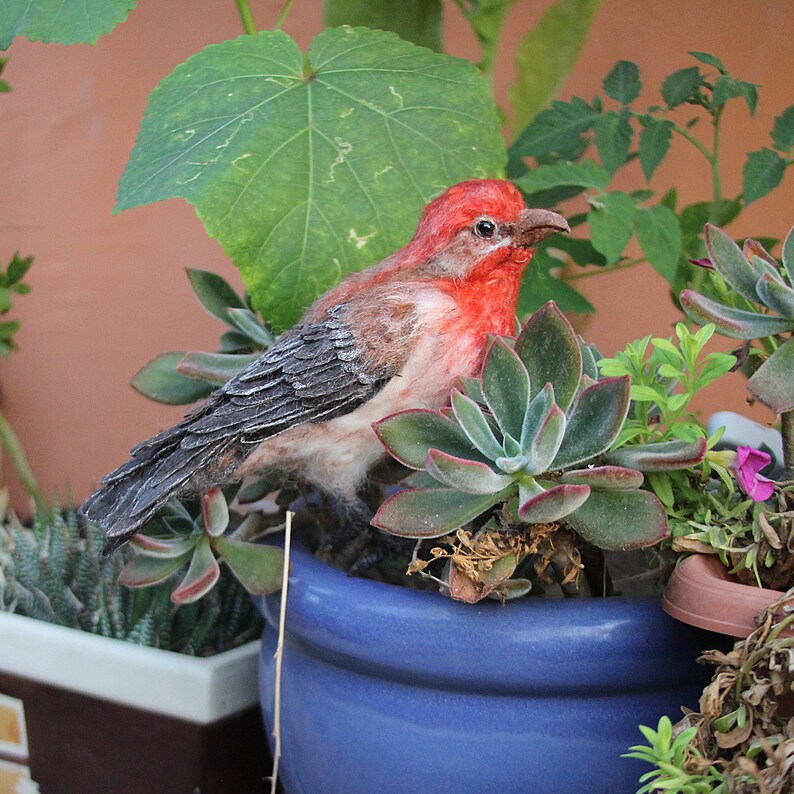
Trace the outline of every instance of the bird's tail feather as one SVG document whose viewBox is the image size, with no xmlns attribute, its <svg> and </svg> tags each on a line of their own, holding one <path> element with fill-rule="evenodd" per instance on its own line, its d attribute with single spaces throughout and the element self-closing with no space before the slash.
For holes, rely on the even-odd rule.
<svg viewBox="0 0 794 794">
<path fill-rule="evenodd" d="M 183 426 L 178 425 L 140 444 L 133 450 L 131 459 L 103 479 L 100 488 L 84 502 L 79 511 L 82 516 L 104 528 L 107 535 L 106 555 L 131 539 L 141 527 L 149 521 L 167 500 L 186 490 L 202 487 L 195 481 L 216 476 L 221 473 L 208 471 L 215 468 L 214 462 L 223 457 L 224 448 L 229 442 L 211 441 L 199 447 L 187 447 L 185 443 L 188 436 Z"/>
</svg>

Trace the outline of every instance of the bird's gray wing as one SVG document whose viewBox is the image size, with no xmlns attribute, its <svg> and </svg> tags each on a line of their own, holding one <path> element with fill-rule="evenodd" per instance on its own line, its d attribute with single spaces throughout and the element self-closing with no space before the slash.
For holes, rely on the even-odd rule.
<svg viewBox="0 0 794 794">
<path fill-rule="evenodd" d="M 254 445 L 301 423 L 323 421 L 353 411 L 386 384 L 396 373 L 396 365 L 372 365 L 344 320 L 346 305 L 331 308 L 322 321 L 298 326 L 281 338 L 259 358 L 213 394 L 181 422 L 135 447 L 129 461 L 103 479 L 103 487 L 83 504 L 82 513 L 108 528 L 111 548 L 130 538 L 167 498 L 225 479 Z"/>
</svg>

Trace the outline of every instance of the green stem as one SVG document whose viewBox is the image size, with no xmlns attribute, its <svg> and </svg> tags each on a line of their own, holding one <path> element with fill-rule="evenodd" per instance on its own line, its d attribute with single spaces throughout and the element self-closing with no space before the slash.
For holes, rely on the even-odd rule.
<svg viewBox="0 0 794 794">
<path fill-rule="evenodd" d="M 293 4 L 294 0 L 285 0 L 276 22 L 274 26 L 274 30 L 280 30 L 283 25 L 290 10 Z"/>
<path fill-rule="evenodd" d="M 781 429 L 784 463 L 784 480 L 794 480 L 794 411 L 786 411 L 781 414 Z"/>
<path fill-rule="evenodd" d="M 32 470 L 30 467 L 23 449 L 18 437 L 2 411 L 0 411 L 0 442 L 5 448 L 24 487 L 35 503 L 37 511 L 46 512 L 48 508 Z"/>
<path fill-rule="evenodd" d="M 712 153 L 710 158 L 710 162 L 712 173 L 712 204 L 710 212 L 709 219 L 713 224 L 717 219 L 717 215 L 718 207 L 721 201 L 721 178 L 719 166 L 720 136 L 720 124 L 722 113 L 722 108 L 719 108 L 714 115 L 713 130 L 713 138 Z"/>
<path fill-rule="evenodd" d="M 705 158 L 711 162 L 712 156 L 706 147 L 685 129 L 674 123 L 672 129 L 688 141 L 698 149 Z"/>
<path fill-rule="evenodd" d="M 247 34 L 255 34 L 258 32 L 249 3 L 249 0 L 235 0 L 244 31 Z"/>
<path fill-rule="evenodd" d="M 593 270 L 561 276 L 561 280 L 565 282 L 569 282 L 604 274 L 616 272 L 636 266 L 645 262 L 646 260 L 642 258 L 630 260 L 624 262 L 616 263 L 612 265 L 604 266 Z"/>
</svg>

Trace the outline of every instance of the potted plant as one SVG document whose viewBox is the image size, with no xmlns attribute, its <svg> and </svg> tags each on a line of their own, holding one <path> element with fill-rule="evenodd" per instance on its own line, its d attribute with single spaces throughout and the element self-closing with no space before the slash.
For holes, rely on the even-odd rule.
<svg viewBox="0 0 794 794">
<path fill-rule="evenodd" d="M 706 227 L 707 258 L 700 263 L 709 269 L 708 295 L 685 290 L 681 296 L 682 307 L 695 321 L 713 323 L 722 334 L 745 341 L 740 352 L 744 369 L 749 373 L 748 388 L 752 399 L 758 400 L 780 417 L 782 446 L 779 482 L 761 474 L 771 463 L 770 453 L 740 444 L 735 452 L 724 453 L 740 487 L 733 488 L 730 479 L 716 484 L 709 510 L 692 517 L 674 545 L 679 551 L 698 551 L 680 562 L 665 594 L 664 608 L 680 620 L 742 638 L 755 629 L 755 619 L 760 609 L 780 598 L 780 590 L 790 587 L 794 573 L 790 515 L 794 498 L 791 482 L 794 477 L 794 387 L 791 376 L 794 352 L 790 334 L 794 328 L 794 291 L 790 275 L 794 258 L 794 236 L 790 233 L 783 246 L 782 264 L 777 262 L 757 241 L 748 240 L 742 250 L 719 228 Z"/>
<path fill-rule="evenodd" d="M 5 791 L 23 790 L 18 781 L 32 779 L 45 790 L 114 791 L 133 785 L 145 790 L 259 791 L 268 768 L 257 702 L 256 669 L 261 623 L 245 591 L 228 572 L 222 576 L 212 597 L 177 608 L 169 599 L 168 586 L 131 591 L 116 582 L 128 553 L 101 561 L 102 531 L 91 525 L 81 529 L 72 511 L 39 513 L 32 527 L 24 527 L 11 515 L 0 526 L 0 780 L 9 781 Z M 120 749 L 119 741 L 135 751 Z"/>
<path fill-rule="evenodd" d="M 490 345 L 480 379 L 464 381 L 452 395 L 451 409 L 406 411 L 376 423 L 379 437 L 394 456 L 415 471 L 381 506 L 373 522 L 389 532 L 432 542 L 416 552 L 409 570 L 436 583 L 450 597 L 351 577 L 316 560 L 304 540 L 293 552 L 281 686 L 282 775 L 287 791 L 399 791 L 415 780 L 428 792 L 463 787 L 515 791 L 529 788 L 563 792 L 587 779 L 594 788 L 628 792 L 639 768 L 614 759 L 622 736 L 632 736 L 639 713 L 658 713 L 664 702 L 691 703 L 702 683 L 692 658 L 709 635 L 685 631 L 664 616 L 656 599 L 563 597 L 613 590 L 601 563 L 604 548 L 613 553 L 655 543 L 668 533 L 664 508 L 654 493 L 639 489 L 644 477 L 637 469 L 615 463 L 608 450 L 622 428 L 629 405 L 628 377 L 599 379 L 593 350 L 581 342 L 552 303 L 529 319 L 517 340 L 498 338 Z M 692 465 L 704 457 L 705 440 L 636 445 L 631 460 L 649 470 L 664 471 Z M 271 628 L 264 633 L 260 680 L 266 725 L 274 726 L 274 661 L 280 597 L 266 596 L 262 608 Z M 521 596 L 544 589 L 558 594 L 554 600 Z"/>
</svg>

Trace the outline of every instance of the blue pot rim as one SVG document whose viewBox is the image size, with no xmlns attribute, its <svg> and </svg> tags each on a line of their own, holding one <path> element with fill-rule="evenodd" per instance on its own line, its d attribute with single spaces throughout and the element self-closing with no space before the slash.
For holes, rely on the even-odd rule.
<svg viewBox="0 0 794 794">
<path fill-rule="evenodd" d="M 505 604 L 488 600 L 475 605 L 457 603 L 434 592 L 416 590 L 353 577 L 316 559 L 299 538 L 292 545 L 286 628 L 288 642 L 337 667 L 422 686 L 461 690 L 550 695 L 564 691 L 592 697 L 619 688 L 629 693 L 653 687 L 678 685 L 681 671 L 675 660 L 713 646 L 712 635 L 677 622 L 663 612 L 658 599 L 622 597 L 549 600 L 529 597 Z M 280 594 L 257 599 L 270 627 L 278 626 Z"/>
</svg>

